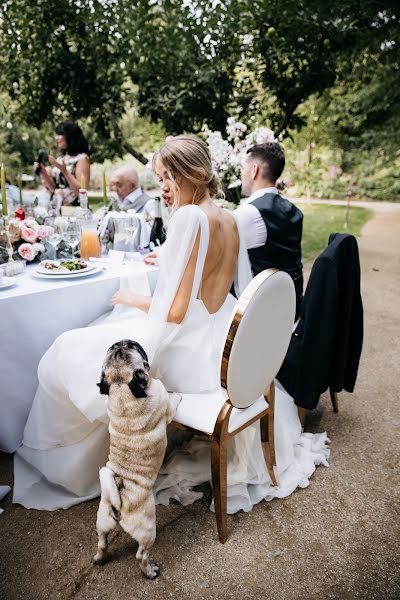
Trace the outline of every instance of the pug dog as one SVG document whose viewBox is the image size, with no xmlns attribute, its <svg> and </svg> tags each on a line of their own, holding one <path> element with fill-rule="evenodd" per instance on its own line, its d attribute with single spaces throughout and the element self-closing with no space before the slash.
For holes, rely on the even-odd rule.
<svg viewBox="0 0 400 600">
<path fill-rule="evenodd" d="M 144 349 L 136 342 L 127 339 L 114 344 L 108 349 L 102 369 L 101 381 L 98 385 L 101 393 L 107 395 L 107 410 L 109 418 L 110 446 L 108 462 L 100 471 L 101 496 L 97 517 L 98 548 L 93 560 L 96 565 L 103 565 L 107 559 L 108 535 L 118 524 L 139 543 L 136 556 L 143 574 L 150 579 L 154 579 L 159 573 L 158 565 L 150 561 L 149 552 L 154 543 L 156 535 L 156 519 L 153 486 L 163 460 L 167 444 L 166 425 L 172 421 L 181 398 L 179 394 L 167 392 L 161 381 L 150 378 L 148 360 Z"/>
</svg>

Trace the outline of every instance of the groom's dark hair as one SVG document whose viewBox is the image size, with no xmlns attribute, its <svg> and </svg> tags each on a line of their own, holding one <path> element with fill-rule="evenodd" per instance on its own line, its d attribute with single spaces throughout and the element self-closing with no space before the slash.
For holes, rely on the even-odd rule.
<svg viewBox="0 0 400 600">
<path fill-rule="evenodd" d="M 247 153 L 253 158 L 258 160 L 261 164 L 260 166 L 263 179 L 269 180 L 274 182 L 279 178 L 283 171 L 285 164 L 285 157 L 283 149 L 278 143 L 274 142 L 257 144 L 248 149 Z"/>
</svg>

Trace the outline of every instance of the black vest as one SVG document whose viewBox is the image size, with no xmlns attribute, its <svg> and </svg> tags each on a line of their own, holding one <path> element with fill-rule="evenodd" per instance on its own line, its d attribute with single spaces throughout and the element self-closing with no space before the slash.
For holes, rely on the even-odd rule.
<svg viewBox="0 0 400 600">
<path fill-rule="evenodd" d="M 296 293 L 296 319 L 300 312 L 303 290 L 303 277 L 301 257 L 301 247 L 303 216 L 302 212 L 289 201 L 274 193 L 267 193 L 250 203 L 257 208 L 263 218 L 267 231 L 267 239 L 265 245 L 258 248 L 249 249 L 248 252 L 254 276 L 267 268 L 276 268 L 287 272 L 294 281 Z"/>
</svg>

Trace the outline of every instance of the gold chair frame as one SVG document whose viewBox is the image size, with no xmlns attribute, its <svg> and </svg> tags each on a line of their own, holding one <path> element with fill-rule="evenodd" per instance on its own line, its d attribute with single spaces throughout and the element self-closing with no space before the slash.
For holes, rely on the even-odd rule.
<svg viewBox="0 0 400 600">
<path fill-rule="evenodd" d="M 212 434 L 206 433 L 174 421 L 171 424 L 179 428 L 209 439 L 211 443 L 211 464 L 212 486 L 219 541 L 224 544 L 227 539 L 227 447 L 229 439 L 260 419 L 260 436 L 264 457 L 269 474 L 274 485 L 279 486 L 279 481 L 276 463 L 274 436 L 274 414 L 275 392 L 274 380 L 263 394 L 269 406 L 263 411 L 233 432 L 228 432 L 230 415 L 234 407 L 228 398 L 223 405 L 219 413 Z M 268 269 L 254 278 L 239 299 L 236 306 L 236 311 L 231 323 L 224 348 L 221 366 L 221 386 L 227 390 L 227 377 L 230 354 L 238 327 L 252 299 L 259 288 L 267 279 L 277 273 L 277 269 Z"/>
</svg>

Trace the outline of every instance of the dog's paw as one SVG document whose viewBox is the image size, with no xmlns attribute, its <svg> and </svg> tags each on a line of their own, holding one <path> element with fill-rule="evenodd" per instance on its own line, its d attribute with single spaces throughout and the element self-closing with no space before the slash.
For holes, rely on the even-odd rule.
<svg viewBox="0 0 400 600">
<path fill-rule="evenodd" d="M 152 580 L 156 578 L 159 575 L 160 571 L 160 567 L 156 564 L 154 563 L 149 565 L 146 573 L 146 577 Z"/>
<path fill-rule="evenodd" d="M 93 557 L 92 561 L 95 565 L 99 566 L 103 566 L 107 561 L 107 556 L 103 554 L 98 553 Z"/>
</svg>

